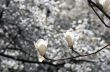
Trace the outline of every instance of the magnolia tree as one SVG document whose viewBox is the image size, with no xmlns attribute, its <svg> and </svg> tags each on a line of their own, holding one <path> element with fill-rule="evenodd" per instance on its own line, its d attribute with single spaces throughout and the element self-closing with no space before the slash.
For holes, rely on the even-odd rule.
<svg viewBox="0 0 110 72">
<path fill-rule="evenodd" d="M 80 71 L 89 72 L 87 71 L 96 72 L 109 72 L 110 68 L 109 59 L 110 58 L 109 53 L 110 43 L 100 37 L 101 33 L 98 29 L 94 31 L 94 30 L 90 29 L 93 27 L 93 29 L 96 27 L 97 28 L 101 29 L 102 31 L 108 29 L 108 34 L 104 33 L 105 36 L 108 36 L 108 41 L 110 40 L 109 38 L 110 34 L 109 32 L 110 28 L 110 23 L 109 25 L 110 18 L 109 14 L 110 6 L 110 1 L 108 0 L 97 0 L 91 1 L 93 0 L 82 1 L 78 0 L 74 1 L 70 0 L 66 1 L 58 0 L 50 0 L 52 1 L 46 0 L 1 0 L 0 3 L 0 71 L 3 72 L 34 72 L 38 71 L 45 72 L 75 72 L 73 71 L 82 72 Z M 78 10 L 78 13 L 80 19 L 80 14 L 88 13 L 88 15 L 84 20 L 80 20 L 76 21 L 78 17 L 72 17 L 72 12 L 76 10 L 76 16 Z M 78 7 L 82 7 L 77 2 L 82 2 L 80 3 L 88 4 L 89 8 L 83 7 L 88 9 L 88 12 L 84 12 Z M 92 21 L 91 13 L 91 10 L 89 12 L 89 9 L 92 9 L 96 15 L 95 16 Z M 98 21 L 98 22 L 94 22 L 98 20 L 99 19 L 94 20 L 95 17 L 98 17 L 101 22 Z M 100 22 L 98 27 L 94 26 L 98 24 L 96 23 Z M 93 25 L 92 25 L 92 23 L 93 21 L 94 23 Z M 71 5 L 71 1 L 73 2 Z"/>
</svg>

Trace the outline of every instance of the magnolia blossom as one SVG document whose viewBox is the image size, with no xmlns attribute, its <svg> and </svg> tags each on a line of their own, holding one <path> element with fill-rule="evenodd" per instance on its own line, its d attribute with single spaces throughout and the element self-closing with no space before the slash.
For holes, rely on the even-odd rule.
<svg viewBox="0 0 110 72">
<path fill-rule="evenodd" d="M 73 46 L 73 37 L 72 32 L 68 31 L 65 33 L 64 32 L 64 36 L 67 43 L 70 48 Z"/>
<path fill-rule="evenodd" d="M 100 6 L 102 6 L 104 11 L 107 13 L 110 9 L 110 0 L 96 0 L 96 3 Z"/>
<path fill-rule="evenodd" d="M 48 42 L 42 39 L 39 39 L 36 43 L 34 42 L 35 47 L 38 52 L 38 58 L 41 63 L 43 60 L 45 60 L 44 56 L 46 52 L 47 48 L 47 46 Z"/>
<path fill-rule="evenodd" d="M 105 0 L 96 0 L 96 3 L 99 4 L 103 5 L 103 4 Z"/>
<path fill-rule="evenodd" d="M 105 0 L 103 4 L 103 8 L 106 13 L 110 10 L 110 0 Z"/>
</svg>

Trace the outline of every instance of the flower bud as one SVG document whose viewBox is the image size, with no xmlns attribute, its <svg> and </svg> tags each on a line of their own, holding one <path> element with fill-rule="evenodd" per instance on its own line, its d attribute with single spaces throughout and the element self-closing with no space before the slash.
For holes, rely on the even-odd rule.
<svg viewBox="0 0 110 72">
<path fill-rule="evenodd" d="M 110 9 L 110 0 L 105 0 L 103 3 L 103 9 L 107 14 Z"/>
<path fill-rule="evenodd" d="M 98 6 L 99 7 L 102 9 L 103 9 L 102 2 L 103 1 L 96 0 L 96 3 Z"/>
<path fill-rule="evenodd" d="M 67 43 L 70 48 L 73 47 L 73 37 L 72 32 L 68 31 L 65 33 L 64 32 L 64 36 Z"/>
<path fill-rule="evenodd" d="M 103 4 L 105 0 L 96 0 L 96 4 L 98 4 L 103 5 Z"/>
<path fill-rule="evenodd" d="M 108 13 L 108 12 L 110 9 L 110 0 L 96 0 L 96 4 L 107 13 Z"/>
<path fill-rule="evenodd" d="M 33 44 L 35 45 L 37 52 L 38 50 L 38 57 L 40 62 L 41 62 L 45 59 L 44 56 L 46 52 L 47 48 L 47 43 L 48 45 L 47 41 L 42 40 L 44 39 L 40 39 L 35 43 Z"/>
</svg>

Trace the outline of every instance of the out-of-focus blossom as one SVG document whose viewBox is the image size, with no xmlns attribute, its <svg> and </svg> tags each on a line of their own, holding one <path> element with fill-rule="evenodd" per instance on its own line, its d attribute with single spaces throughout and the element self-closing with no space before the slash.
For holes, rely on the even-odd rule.
<svg viewBox="0 0 110 72">
<path fill-rule="evenodd" d="M 47 48 L 48 41 L 42 40 L 44 39 L 39 39 L 36 43 L 34 42 L 35 47 L 38 52 L 38 59 L 41 63 L 44 59 L 45 60 L 44 56 L 46 52 Z"/>
<path fill-rule="evenodd" d="M 99 7 L 103 8 L 103 9 L 107 14 L 110 9 L 110 0 L 96 0 L 96 4 L 100 6 Z"/>
<path fill-rule="evenodd" d="M 110 9 L 110 0 L 105 0 L 103 4 L 103 8 L 106 13 L 108 13 L 108 12 Z"/>
<path fill-rule="evenodd" d="M 64 33 L 64 36 L 67 43 L 70 48 L 73 46 L 73 36 L 71 31 L 66 31 L 68 32 Z"/>
</svg>

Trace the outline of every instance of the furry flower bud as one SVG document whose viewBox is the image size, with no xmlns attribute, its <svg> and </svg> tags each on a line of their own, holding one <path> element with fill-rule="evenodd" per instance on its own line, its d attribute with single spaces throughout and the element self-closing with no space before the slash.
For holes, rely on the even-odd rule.
<svg viewBox="0 0 110 72">
<path fill-rule="evenodd" d="M 47 46 L 48 42 L 42 39 L 40 39 L 35 43 L 33 44 L 35 45 L 37 52 L 38 50 L 38 57 L 40 62 L 43 62 L 41 61 L 45 60 L 44 56 L 46 52 L 47 48 Z"/>
<path fill-rule="evenodd" d="M 73 47 L 73 37 L 72 32 L 68 31 L 65 33 L 64 32 L 64 36 L 67 43 L 70 48 Z"/>
<path fill-rule="evenodd" d="M 110 0 L 96 0 L 96 4 L 107 13 L 108 13 L 108 12 L 110 9 Z"/>
<path fill-rule="evenodd" d="M 110 0 L 105 0 L 103 3 L 103 9 L 107 14 L 110 9 Z"/>
</svg>

